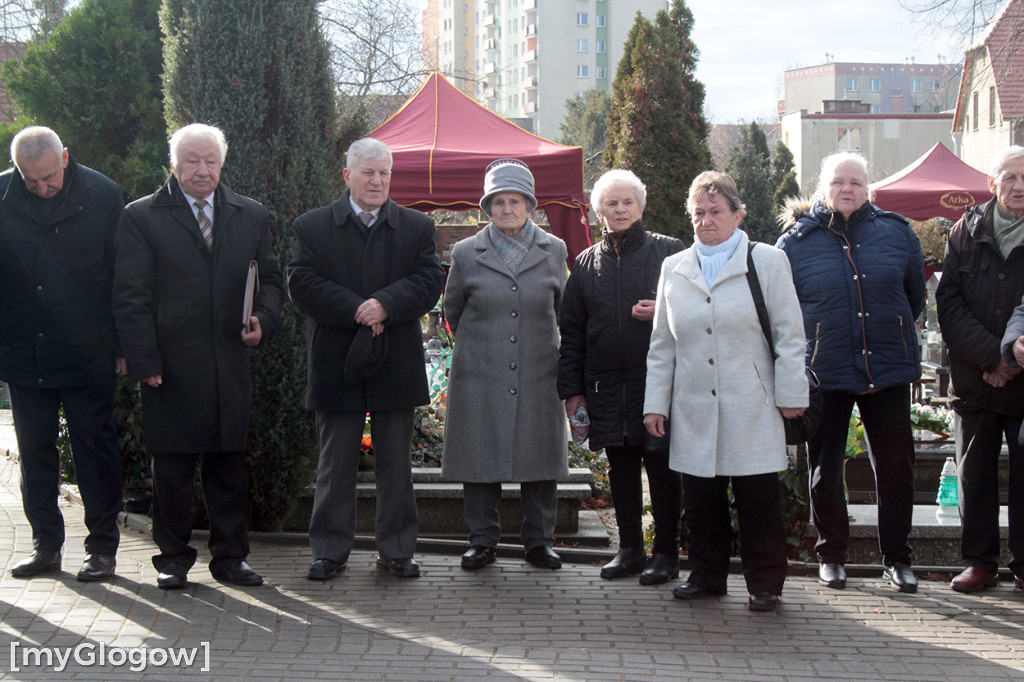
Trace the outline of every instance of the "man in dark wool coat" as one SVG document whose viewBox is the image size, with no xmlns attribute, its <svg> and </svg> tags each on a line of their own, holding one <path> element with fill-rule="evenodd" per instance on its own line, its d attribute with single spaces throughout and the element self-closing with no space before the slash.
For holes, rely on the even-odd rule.
<svg viewBox="0 0 1024 682">
<path fill-rule="evenodd" d="M 211 574 L 221 582 L 244 586 L 260 585 L 263 578 L 248 565 L 246 448 L 251 398 L 249 349 L 267 341 L 278 324 L 282 301 L 282 276 L 272 248 L 268 212 L 260 203 L 240 195 L 219 182 L 227 147 L 222 131 L 209 125 L 189 124 L 170 136 L 171 176 L 158 191 L 127 206 L 119 223 L 114 298 L 114 313 L 130 374 L 141 382 L 144 436 L 150 452 L 154 491 L 153 536 L 161 552 L 153 558 L 159 588 L 183 588 L 198 553 L 191 546 L 193 479 L 198 462 L 210 525 Z M 247 326 L 242 320 L 250 262 L 258 264 L 258 290 Z"/>
<path fill-rule="evenodd" d="M 315 411 L 320 451 L 310 530 L 310 544 L 314 559 L 307 576 L 310 580 L 328 580 L 344 571 L 354 540 L 357 462 L 366 414 L 370 413 L 377 489 L 375 529 L 379 567 L 402 579 L 420 576 L 420 569 L 413 556 L 419 527 L 411 476 L 411 448 L 414 408 L 429 401 L 419 318 L 436 305 L 445 275 L 436 253 L 434 220 L 417 211 L 400 206 L 388 198 L 393 155 L 384 143 L 367 137 L 350 145 L 343 174 L 349 189 L 332 204 L 306 213 L 296 220 L 294 254 L 288 270 L 290 296 L 306 317 L 308 372 L 307 406 Z"/>
<path fill-rule="evenodd" d="M 12 577 L 27 578 L 60 570 L 65 528 L 58 504 L 60 468 L 57 446 L 59 410 L 63 406 L 88 530 L 85 542 L 86 558 L 76 578 L 82 581 L 99 581 L 114 576 L 119 535 L 117 523 L 122 500 L 120 455 L 112 412 L 116 368 L 124 374 L 110 303 L 114 263 L 114 234 L 125 201 L 119 187 L 105 176 L 75 162 L 54 131 L 38 125 L 21 130 L 12 141 L 11 156 L 16 166 L 0 174 L 0 378 L 9 383 L 21 470 L 21 487 L 24 510 L 32 530 L 33 554 L 11 567 Z"/>
</svg>

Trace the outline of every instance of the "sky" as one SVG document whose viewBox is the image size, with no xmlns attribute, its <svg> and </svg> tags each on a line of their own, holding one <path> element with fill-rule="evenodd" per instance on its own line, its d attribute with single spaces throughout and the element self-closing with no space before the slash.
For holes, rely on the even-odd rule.
<svg viewBox="0 0 1024 682">
<path fill-rule="evenodd" d="M 686 0 L 695 20 L 692 37 L 700 52 L 696 76 L 706 87 L 706 108 L 713 123 L 734 123 L 766 118 L 774 120 L 777 100 L 783 98 L 783 74 L 785 70 L 825 63 L 825 53 L 833 55 L 831 62 L 858 62 L 905 63 L 911 57 L 921 63 L 958 62 L 962 59 L 960 36 L 936 29 L 901 8 L 898 0 L 774 0 L 770 2 L 746 0 Z"/>
</svg>

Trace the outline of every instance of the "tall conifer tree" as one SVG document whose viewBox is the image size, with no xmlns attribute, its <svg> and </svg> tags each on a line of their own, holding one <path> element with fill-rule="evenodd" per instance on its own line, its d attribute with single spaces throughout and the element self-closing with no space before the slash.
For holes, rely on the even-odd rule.
<svg viewBox="0 0 1024 682">
<path fill-rule="evenodd" d="M 728 166 L 726 170 L 736 182 L 740 196 L 746 207 L 742 227 L 752 239 L 774 244 L 777 231 L 775 224 L 774 188 L 771 177 L 771 166 L 765 134 L 755 122 L 751 122 L 744 130 L 739 143 L 730 150 Z"/>
<path fill-rule="evenodd" d="M 686 214 L 685 203 L 690 182 L 699 173 L 710 168 L 711 163 L 707 140 L 709 125 L 703 113 L 705 88 L 695 77 L 698 51 L 690 37 L 694 18 L 683 0 L 674 0 L 669 11 L 659 11 L 652 23 L 639 13 L 628 35 L 613 86 L 612 110 L 608 120 L 607 144 L 604 161 L 607 168 L 622 167 L 634 171 L 648 187 L 648 197 L 644 217 L 645 226 L 651 230 L 682 237 L 688 242 L 692 240 L 692 229 Z"/>
<path fill-rule="evenodd" d="M 333 199 L 335 170 L 341 164 L 331 130 L 335 120 L 328 46 L 321 31 L 316 0 L 164 0 L 160 17 L 165 37 L 165 115 L 169 131 L 191 122 L 205 122 L 223 128 L 230 148 L 221 180 L 236 191 L 260 201 L 269 209 L 276 253 L 283 269 L 288 262 L 292 245 L 291 222 L 298 215 Z M 303 320 L 295 308 L 286 302 L 280 327 L 271 343 L 255 352 L 249 456 L 253 526 L 262 529 L 278 529 L 295 505 L 301 492 L 313 479 L 317 452 L 311 416 L 304 406 L 305 369 Z"/>
</svg>

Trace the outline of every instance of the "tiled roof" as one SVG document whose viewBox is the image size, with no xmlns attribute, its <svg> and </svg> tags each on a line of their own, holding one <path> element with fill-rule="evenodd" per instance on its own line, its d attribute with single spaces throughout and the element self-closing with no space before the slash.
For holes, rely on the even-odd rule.
<svg viewBox="0 0 1024 682">
<path fill-rule="evenodd" d="M 1010 0 L 991 26 L 984 39 L 993 71 L 1001 115 L 1004 120 L 1017 119 L 1024 119 L 1024 0 Z"/>
</svg>

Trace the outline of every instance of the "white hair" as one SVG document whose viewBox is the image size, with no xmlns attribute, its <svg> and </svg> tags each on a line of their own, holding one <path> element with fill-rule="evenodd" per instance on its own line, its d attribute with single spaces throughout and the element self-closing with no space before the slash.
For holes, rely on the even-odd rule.
<svg viewBox="0 0 1024 682">
<path fill-rule="evenodd" d="M 55 152 L 58 157 L 62 157 L 64 148 L 59 136 L 50 128 L 43 126 L 29 126 L 18 132 L 12 140 L 10 150 L 11 158 L 20 173 L 19 161 L 35 161 L 48 152 Z"/>
<path fill-rule="evenodd" d="M 193 123 L 184 126 L 175 131 L 171 136 L 169 142 L 170 159 L 172 166 L 178 166 L 178 149 L 184 140 L 199 137 L 205 137 L 211 139 L 217 144 L 220 154 L 220 162 L 222 166 L 225 162 L 228 146 L 223 131 L 214 126 L 200 123 Z"/>
<path fill-rule="evenodd" d="M 351 170 L 355 168 L 362 159 L 383 160 L 387 160 L 389 167 L 393 164 L 393 156 L 388 146 L 383 142 L 374 138 L 367 137 L 355 141 L 349 147 L 346 153 L 346 167 Z"/>
<path fill-rule="evenodd" d="M 596 181 L 591 193 L 591 204 L 595 211 L 600 212 L 600 207 L 606 193 L 614 188 L 625 187 L 633 190 L 638 204 L 641 210 L 645 209 L 646 199 L 646 188 L 643 182 L 631 171 L 623 169 L 613 169 L 606 172 Z"/>
<path fill-rule="evenodd" d="M 865 181 L 865 189 L 869 192 L 868 197 L 869 202 L 874 198 L 874 192 L 868 188 L 869 167 L 866 158 L 858 152 L 843 151 L 828 155 L 823 159 L 814 198 L 826 204 L 828 197 L 828 191 L 838 166 L 847 162 L 855 163 L 862 170 Z"/>
<path fill-rule="evenodd" d="M 1024 147 L 1017 145 L 1011 145 L 1001 149 L 995 153 L 990 162 L 990 177 L 995 180 L 999 178 L 1008 163 L 1013 160 L 1019 158 L 1024 158 Z"/>
</svg>

